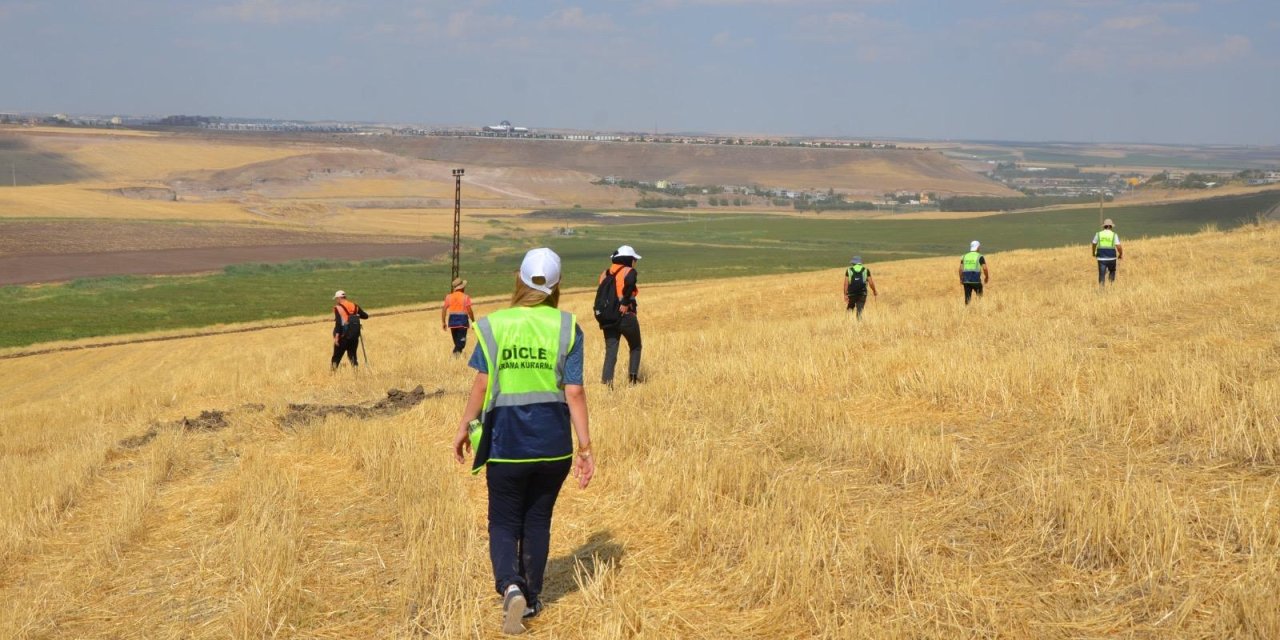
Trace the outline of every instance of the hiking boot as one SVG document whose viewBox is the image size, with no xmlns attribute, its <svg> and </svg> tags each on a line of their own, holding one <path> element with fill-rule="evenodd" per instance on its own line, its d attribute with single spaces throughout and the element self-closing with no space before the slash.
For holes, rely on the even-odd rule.
<svg viewBox="0 0 1280 640">
<path fill-rule="evenodd" d="M 508 586 L 504 594 L 503 603 L 503 632 L 510 635 L 522 634 L 525 630 L 522 621 L 526 608 L 526 599 L 518 585 L 513 584 Z"/>
<path fill-rule="evenodd" d="M 638 376 L 636 375 L 630 375 L 628 380 L 629 384 L 634 385 L 639 384 Z"/>
</svg>

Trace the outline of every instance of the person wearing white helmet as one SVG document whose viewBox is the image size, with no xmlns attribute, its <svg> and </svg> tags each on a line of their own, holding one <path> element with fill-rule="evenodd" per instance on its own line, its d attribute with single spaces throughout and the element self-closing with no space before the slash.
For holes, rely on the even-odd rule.
<svg viewBox="0 0 1280 640">
<path fill-rule="evenodd" d="M 558 255 L 546 247 L 527 252 L 517 277 L 510 307 L 481 318 L 475 325 L 479 341 L 469 365 L 477 372 L 452 445 L 456 462 L 464 463 L 466 450 L 474 451 L 472 473 L 486 472 L 489 545 L 495 588 L 502 597 L 504 633 L 515 634 L 524 632 L 523 620 L 537 616 L 544 606 L 540 599 L 549 552 L 552 515 L 562 485 L 571 471 L 584 490 L 594 475 L 583 370 L 583 333 L 572 314 L 559 309 L 561 263 Z M 478 419 L 479 432 L 473 445 L 471 428 Z"/>
<path fill-rule="evenodd" d="M 641 333 L 637 315 L 637 273 L 634 267 L 636 261 L 642 258 L 631 245 L 622 245 L 611 256 L 612 264 L 600 275 L 594 309 L 597 320 L 604 334 L 605 344 L 605 355 L 602 374 L 602 383 L 612 387 L 620 340 L 625 337 L 629 350 L 628 379 L 631 384 L 638 384 L 642 347 Z"/>
<path fill-rule="evenodd" d="M 984 284 L 989 281 L 989 273 L 985 257 L 979 252 L 980 242 L 975 240 L 970 243 L 970 251 L 962 256 L 959 273 L 965 296 L 965 304 L 968 305 L 974 292 L 980 298 L 983 294 Z"/>
<path fill-rule="evenodd" d="M 347 299 L 345 291 L 339 290 L 334 293 L 335 304 L 333 308 L 335 322 L 333 334 L 333 340 L 334 348 L 331 360 L 331 371 L 338 369 L 345 352 L 352 367 L 358 367 L 357 349 L 359 345 L 361 330 L 361 320 L 369 317 L 367 313 L 356 303 Z"/>
</svg>

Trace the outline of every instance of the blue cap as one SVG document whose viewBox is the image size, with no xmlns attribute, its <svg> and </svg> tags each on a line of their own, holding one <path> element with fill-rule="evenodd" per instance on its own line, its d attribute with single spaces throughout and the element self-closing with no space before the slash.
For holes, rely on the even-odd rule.
<svg viewBox="0 0 1280 640">
<path fill-rule="evenodd" d="M 851 261 L 850 263 L 853 264 L 861 264 L 862 260 L 861 256 L 854 256 Z"/>
</svg>

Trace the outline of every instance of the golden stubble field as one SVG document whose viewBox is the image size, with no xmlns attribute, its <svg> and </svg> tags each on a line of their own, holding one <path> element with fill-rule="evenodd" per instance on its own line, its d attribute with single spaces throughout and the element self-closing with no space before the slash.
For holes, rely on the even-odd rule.
<svg viewBox="0 0 1280 640">
<path fill-rule="evenodd" d="M 1117 288 L 1098 295 L 1087 248 L 991 255 L 992 282 L 982 303 L 965 309 L 951 258 L 870 265 L 881 291 L 857 326 L 835 296 L 840 271 L 642 288 L 646 383 L 609 392 L 596 384 L 603 340 L 587 325 L 588 390 L 600 475 L 587 491 L 566 487 L 555 520 L 546 612 L 530 626 L 533 638 L 1184 637 L 1280 637 L 1280 334 L 1279 226 L 1128 243 Z M 472 375 L 449 351 L 435 311 L 379 319 L 375 308 L 367 329 L 371 368 L 328 374 L 328 324 L 47 355 L 6 361 L 0 398 L 0 638 L 496 637 L 500 619 L 488 569 L 483 482 L 451 463 L 448 443 Z M 357 403 L 420 384 L 444 392 L 401 414 L 280 426 L 289 402 Z M 207 409 L 230 410 L 225 428 L 174 425 Z M 573 294 L 565 306 L 583 316 L 589 295 Z"/>
</svg>

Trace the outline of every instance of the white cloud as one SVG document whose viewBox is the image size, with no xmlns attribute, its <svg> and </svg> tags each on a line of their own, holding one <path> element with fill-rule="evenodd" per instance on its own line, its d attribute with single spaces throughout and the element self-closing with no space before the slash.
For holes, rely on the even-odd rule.
<svg viewBox="0 0 1280 640">
<path fill-rule="evenodd" d="M 293 22 L 315 22 L 331 20 L 341 17 L 348 9 L 347 2 L 340 0 L 241 0 L 237 2 L 213 7 L 209 13 L 216 17 L 249 23 L 264 24 L 277 24 Z"/>
<path fill-rule="evenodd" d="M 1104 21 L 1101 26 L 1103 29 L 1116 30 L 1136 30 L 1161 24 L 1160 20 L 1157 16 L 1151 15 L 1135 15 L 1110 18 Z"/>
<path fill-rule="evenodd" d="M 722 48 L 740 48 L 755 46 L 755 39 L 748 37 L 737 37 L 726 31 L 715 34 L 711 39 L 711 43 L 716 46 Z"/>
<path fill-rule="evenodd" d="M 822 15 L 815 15 L 804 17 L 798 21 L 798 39 L 832 43 L 856 40 L 875 34 L 880 34 L 893 30 L 895 25 L 860 12 L 835 12 Z"/>
<path fill-rule="evenodd" d="M 1253 49 L 1252 42 L 1248 37 L 1240 35 L 1230 35 L 1224 37 L 1221 41 L 1196 45 L 1180 51 L 1171 52 L 1156 56 L 1142 55 L 1133 59 L 1131 65 L 1164 68 L 1200 68 L 1224 64 L 1249 55 Z"/>
<path fill-rule="evenodd" d="M 541 25 L 547 28 L 567 30 L 606 31 L 616 30 L 617 26 L 609 16 L 604 14 L 589 15 L 580 7 L 573 6 L 560 9 L 543 19 Z"/>
</svg>

